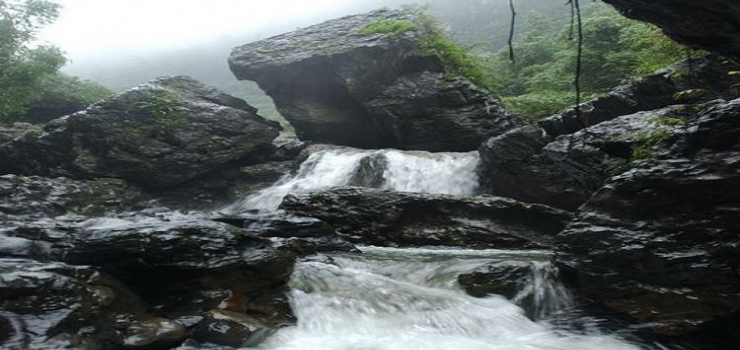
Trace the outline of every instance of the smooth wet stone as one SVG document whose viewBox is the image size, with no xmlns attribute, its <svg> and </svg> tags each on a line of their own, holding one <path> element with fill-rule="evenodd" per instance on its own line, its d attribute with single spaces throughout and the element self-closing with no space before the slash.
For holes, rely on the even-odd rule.
<svg viewBox="0 0 740 350">
<path fill-rule="evenodd" d="M 47 263 L 24 259 L 0 259 L 0 300 L 2 307 L 0 314 L 0 341 L 5 349 L 57 349 L 61 348 L 80 349 L 105 349 L 121 347 L 122 339 L 118 331 L 129 326 L 134 319 L 144 314 L 144 306 L 137 296 L 120 282 L 94 268 L 83 266 L 73 266 L 57 262 Z"/>
<path fill-rule="evenodd" d="M 265 214 L 244 214 L 237 216 L 214 217 L 215 221 L 224 222 L 242 228 L 251 233 L 263 237 L 277 238 L 273 240 L 285 247 L 289 247 L 304 256 L 319 252 L 357 251 L 356 246 L 337 235 L 333 227 L 322 221 L 315 218 L 298 216 L 278 212 Z"/>
<path fill-rule="evenodd" d="M 540 247 L 549 246 L 555 234 L 561 230 L 571 218 L 571 213 L 543 205 L 522 203 L 511 199 L 490 196 L 468 197 L 395 192 L 386 190 L 352 187 L 342 187 L 305 193 L 288 195 L 280 206 L 290 214 L 315 217 L 332 225 L 343 238 L 355 243 L 397 246 L 436 245 L 515 248 Z"/>
<path fill-rule="evenodd" d="M 123 341 L 125 347 L 129 349 L 137 349 L 168 348 L 180 344 L 188 335 L 188 331 L 183 325 L 176 321 L 160 318 L 154 318 L 135 322 L 126 329 Z"/>
<path fill-rule="evenodd" d="M 108 178 L 101 178 L 93 180 L 75 180 L 67 178 L 49 178 L 37 176 L 26 176 L 9 174 L 0 176 L 0 218 L 25 220 L 31 218 L 53 217 L 68 214 L 93 215 L 100 215 L 110 212 L 117 212 L 142 208 L 148 198 L 141 190 L 123 180 Z"/>
<path fill-rule="evenodd" d="M 206 318 L 196 325 L 192 332 L 192 337 L 199 342 L 233 347 L 236 348 L 256 346 L 275 331 L 265 327 L 260 323 L 254 319 L 242 314 L 220 310 L 213 310 Z"/>
<path fill-rule="evenodd" d="M 532 262 L 506 261 L 488 264 L 478 268 L 471 272 L 462 274 L 458 276 L 458 282 L 468 294 L 477 297 L 483 297 L 489 294 L 498 294 L 510 299 L 515 297 L 522 289 L 524 284 L 530 282 L 533 271 Z"/>
</svg>

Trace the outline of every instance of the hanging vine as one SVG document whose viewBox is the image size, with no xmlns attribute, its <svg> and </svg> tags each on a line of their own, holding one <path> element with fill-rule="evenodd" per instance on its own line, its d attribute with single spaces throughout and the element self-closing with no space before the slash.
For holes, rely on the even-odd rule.
<svg viewBox="0 0 740 350">
<path fill-rule="evenodd" d="M 570 6 L 570 12 L 571 16 L 570 20 L 569 39 L 572 40 L 577 39 L 577 50 L 575 76 L 574 83 L 576 99 L 575 100 L 575 111 L 577 119 L 583 126 L 584 128 L 588 126 L 588 123 L 582 119 L 581 98 L 581 86 L 580 81 L 582 70 L 583 42 L 583 30 L 582 15 L 579 0 L 568 0 L 566 4 Z M 514 34 L 517 13 L 513 0 L 508 0 L 511 13 L 510 29 L 508 38 L 509 58 L 513 66 L 515 62 L 515 55 L 513 46 Z"/>
<path fill-rule="evenodd" d="M 576 95 L 575 111 L 577 119 L 583 123 L 585 128 L 588 126 L 588 121 L 582 120 L 581 105 L 581 89 L 580 80 L 582 68 L 583 42 L 583 37 L 582 18 L 579 0 L 569 0 L 572 6 L 572 12 L 575 16 L 577 27 L 577 48 L 576 67 L 574 83 Z"/>
<path fill-rule="evenodd" d="M 510 30 L 508 39 L 509 53 L 509 57 L 512 64 L 515 64 L 515 59 L 513 46 L 514 32 L 516 20 L 516 10 L 514 5 L 513 0 L 509 0 L 509 4 L 511 13 L 511 17 Z"/>
</svg>

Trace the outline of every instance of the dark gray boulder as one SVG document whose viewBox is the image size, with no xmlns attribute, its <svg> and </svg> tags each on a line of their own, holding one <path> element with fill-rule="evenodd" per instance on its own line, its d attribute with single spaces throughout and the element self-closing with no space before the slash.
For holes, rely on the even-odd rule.
<svg viewBox="0 0 740 350">
<path fill-rule="evenodd" d="M 497 294 L 507 298 L 524 309 L 527 316 L 535 320 L 542 320 L 556 313 L 573 307 L 572 296 L 559 280 L 558 271 L 550 262 L 514 261 L 495 261 L 479 267 L 474 270 L 458 275 L 458 284 L 469 294 L 475 297 L 485 297 L 491 294 Z"/>
<path fill-rule="evenodd" d="M 184 210 L 214 210 L 228 205 L 246 197 L 250 194 L 270 186 L 282 177 L 293 172 L 293 161 L 267 161 L 262 163 L 227 168 L 216 170 L 198 178 L 184 182 L 175 187 L 160 189 L 147 189 L 147 192 L 157 199 L 157 202 L 170 208 Z"/>
<path fill-rule="evenodd" d="M 206 318 L 195 326 L 192 332 L 192 338 L 202 343 L 207 343 L 226 346 L 234 348 L 251 347 L 258 344 L 276 331 L 263 325 L 265 324 L 242 314 L 220 310 L 215 310 L 210 312 Z"/>
<path fill-rule="evenodd" d="M 172 186 L 208 173 L 229 163 L 244 159 L 271 147 L 271 142 L 278 134 L 279 126 L 255 114 L 256 110 L 241 100 L 199 83 L 187 77 L 161 77 L 148 83 L 115 95 L 80 112 L 47 123 L 42 130 L 28 132 L 23 136 L 0 146 L 1 171 L 15 173 L 89 178 L 94 177 L 114 177 L 128 180 L 146 187 L 163 187 Z"/>
<path fill-rule="evenodd" d="M 239 47 L 233 50 L 229 62 L 232 71 L 240 80 L 255 80 L 273 99 L 278 109 L 295 128 L 300 139 L 365 148 L 391 148 L 436 151 L 472 151 L 486 138 L 524 124 L 520 118 L 506 113 L 492 96 L 460 75 L 432 48 L 427 47 L 431 31 L 416 14 L 409 12 L 382 10 L 359 15 L 344 17 Z M 386 24 L 399 25 L 402 29 L 386 31 L 371 28 Z"/>
<path fill-rule="evenodd" d="M 480 148 L 481 161 L 480 176 L 486 192 L 528 202 L 541 203 L 568 210 L 575 210 L 595 193 L 610 176 L 616 175 L 629 169 L 633 160 L 654 157 L 661 147 L 668 147 L 696 116 L 697 110 L 706 109 L 717 101 L 703 105 L 684 105 L 672 106 L 657 110 L 622 116 L 598 124 L 568 135 L 562 135 L 554 140 L 538 127 L 529 126 L 513 130 L 503 135 L 489 139 Z"/>
<path fill-rule="evenodd" d="M 0 217 L 5 220 L 53 217 L 67 214 L 90 215 L 101 215 L 111 212 L 118 212 L 143 208 L 149 198 L 134 186 L 128 185 L 124 180 L 104 178 L 92 180 L 73 180 L 65 178 L 47 178 L 35 176 L 1 175 L 0 180 Z"/>
<path fill-rule="evenodd" d="M 359 252 L 355 246 L 337 235 L 334 228 L 326 223 L 315 218 L 290 215 L 278 211 L 271 213 L 245 214 L 237 216 L 216 217 L 215 221 L 227 223 L 246 230 L 252 234 L 262 237 L 270 238 L 274 241 L 280 242 L 297 250 L 302 255 L 308 255 L 320 252 Z"/>
<path fill-rule="evenodd" d="M 538 125 L 544 129 L 552 136 L 571 134 L 577 131 L 620 116 L 658 109 L 677 104 L 694 104 L 717 99 L 730 99 L 738 96 L 733 86 L 740 83 L 740 79 L 728 73 L 740 67 L 724 58 L 710 54 L 685 60 L 642 77 L 637 78 L 603 95 L 582 104 L 580 108 L 580 119 L 574 108 L 539 121 Z"/>
<path fill-rule="evenodd" d="M 541 151 L 554 138 L 547 136 L 543 129 L 536 126 L 526 126 L 489 139 L 478 148 L 481 159 L 479 174 L 482 187 L 484 192 L 527 202 L 544 204 L 569 210 L 575 210 L 590 197 L 591 192 L 586 189 L 575 179 L 568 175 L 563 167 Z"/>
<path fill-rule="evenodd" d="M 691 0 L 657 0 L 653 1 L 631 0 L 604 0 L 619 10 L 624 15 L 631 18 L 650 22 L 657 25 L 669 36 L 675 40 L 691 46 L 722 54 L 729 57 L 740 58 L 740 4 L 733 0 L 710 0 L 698 2 Z"/>
<path fill-rule="evenodd" d="M 86 219 L 81 217 L 64 220 L 42 220 L 31 222 L 13 222 L 12 226 L 0 229 L 0 258 L 33 259 L 44 261 L 57 261 L 72 265 L 93 265 L 107 276 L 114 276 L 124 283 L 151 314 L 131 319 L 131 324 L 116 330 L 116 342 L 122 342 L 133 348 L 168 348 L 153 345 L 183 339 L 180 324 L 185 327 L 192 327 L 204 320 L 213 312 L 228 312 L 257 320 L 267 329 L 293 324 L 295 320 L 285 295 L 287 281 L 293 270 L 294 262 L 299 256 L 314 253 L 316 249 L 308 250 L 298 242 L 257 236 L 246 230 L 229 224 L 171 214 L 158 216 L 113 217 Z"/>
<path fill-rule="evenodd" d="M 517 248 L 540 247 L 548 246 L 554 236 L 571 218 L 571 213 L 537 204 L 528 204 L 501 197 L 463 197 L 395 192 L 376 189 L 347 187 L 287 196 L 280 207 L 292 214 L 315 217 L 335 227 L 340 235 L 351 242 L 367 244 L 397 246 L 433 245 Z"/>
<path fill-rule="evenodd" d="M 700 330 L 706 325 L 737 317 L 740 307 L 740 284 L 737 277 L 740 273 L 740 234 L 737 214 L 740 209 L 740 117 L 740 99 L 710 108 L 703 112 L 676 136 L 679 140 L 654 159 L 641 161 L 631 170 L 610 179 L 580 210 L 576 218 L 558 237 L 560 252 L 557 260 L 569 283 L 579 292 L 641 323 L 650 324 L 654 332 L 679 336 Z"/>
<path fill-rule="evenodd" d="M 514 298 L 524 287 L 524 284 L 529 283 L 531 279 L 533 271 L 533 265 L 531 262 L 519 261 L 505 261 L 487 264 L 467 273 L 462 274 L 458 276 L 458 284 L 469 294 L 476 297 L 482 297 L 492 294 L 498 294 L 510 299 Z"/>
<path fill-rule="evenodd" d="M 32 130 L 36 130 L 40 129 L 40 126 L 28 123 L 17 122 L 9 125 L 0 125 L 0 145 L 13 140 Z"/>
<path fill-rule="evenodd" d="M 25 349 L 105 349 L 120 348 L 123 344 L 122 332 L 137 319 L 142 318 L 145 314 L 145 308 L 137 296 L 120 282 L 94 268 L 85 266 L 72 266 L 61 263 L 44 263 L 32 260 L 20 259 L 0 259 L 0 300 L 3 306 L 0 312 L 0 343 L 4 349 L 20 350 Z M 186 334 L 182 333 L 182 338 L 169 343 L 170 346 L 178 344 Z"/>
<path fill-rule="evenodd" d="M 565 171 L 567 177 L 576 183 L 582 193 L 590 195 L 600 188 L 606 179 L 628 169 L 632 161 L 656 156 L 653 147 L 665 147 L 676 140 L 675 135 L 685 128 L 691 119 L 696 117 L 698 106 L 689 106 L 679 105 L 651 111 L 641 112 L 616 118 L 596 125 L 569 135 L 564 135 L 543 147 L 543 153 Z"/>
<path fill-rule="evenodd" d="M 259 295 L 262 291 L 282 287 L 290 276 L 297 254 L 289 250 L 281 249 L 268 239 L 258 237 L 244 230 L 227 224 L 203 220 L 192 220 L 167 222 L 147 221 L 130 223 L 116 219 L 93 219 L 78 226 L 71 240 L 71 246 L 63 251 L 59 257 L 68 263 L 81 264 L 93 264 L 124 280 L 134 289 L 144 291 L 153 283 L 163 286 L 152 293 L 173 295 L 179 291 L 201 290 L 217 286 L 250 296 Z"/>
</svg>

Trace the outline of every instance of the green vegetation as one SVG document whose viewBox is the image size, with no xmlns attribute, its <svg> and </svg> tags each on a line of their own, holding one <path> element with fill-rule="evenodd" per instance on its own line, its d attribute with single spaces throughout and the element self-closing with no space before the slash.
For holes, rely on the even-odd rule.
<svg viewBox="0 0 740 350">
<path fill-rule="evenodd" d="M 554 114 L 574 104 L 575 99 L 573 82 L 575 78 L 576 52 L 576 41 L 571 38 L 569 19 L 548 19 L 541 16 L 530 16 L 527 20 L 530 30 L 521 34 L 514 43 L 515 63 L 510 61 L 508 49 L 503 49 L 493 54 L 479 53 L 478 57 L 487 67 L 484 78 L 486 87 L 499 97 L 508 109 L 536 119 Z M 664 36 L 658 29 L 650 25 L 626 19 L 605 5 L 593 2 L 584 12 L 583 26 L 584 38 L 584 50 L 582 60 L 581 86 L 584 100 L 605 92 L 630 78 L 652 72 L 686 57 L 688 50 Z"/>
<path fill-rule="evenodd" d="M 134 100 L 138 102 L 127 105 L 120 105 L 108 106 L 115 110 L 121 109 L 125 110 L 127 114 L 135 117 L 136 119 L 123 121 L 122 129 L 131 137 L 148 137 L 153 135 L 162 137 L 174 128 L 184 124 L 187 119 L 187 108 L 184 107 L 182 100 L 177 93 L 166 89 L 151 90 L 149 95 L 142 99 L 138 97 Z M 126 102 L 118 102 L 123 104 Z"/>
<path fill-rule="evenodd" d="M 654 154 L 651 148 L 668 139 L 672 134 L 669 130 L 657 127 L 651 130 L 639 132 L 630 136 L 635 143 L 632 150 L 630 162 L 642 159 L 654 158 Z"/>
<path fill-rule="evenodd" d="M 94 103 L 111 96 L 112 92 L 106 88 L 98 84 L 61 73 L 54 73 L 40 79 L 37 86 L 37 89 L 27 96 L 28 105 L 25 110 L 23 120 L 33 122 L 45 122 L 52 118 L 72 113 L 81 110 Z"/>
<path fill-rule="evenodd" d="M 129 112 L 145 117 L 145 123 L 153 126 L 159 131 L 165 131 L 178 126 L 185 122 L 187 109 L 182 104 L 181 99 L 177 93 L 164 89 L 152 90 L 152 95 L 146 99 L 133 105 Z"/>
<path fill-rule="evenodd" d="M 44 0 L 0 0 L 0 122 L 10 122 L 24 119 L 30 108 L 35 107 L 34 113 L 58 111 L 54 105 L 68 103 L 67 107 L 76 104 L 88 104 L 97 98 L 106 96 L 110 93 L 101 87 L 93 84 L 59 74 L 58 70 L 67 62 L 59 48 L 51 46 L 35 46 L 29 45 L 34 41 L 39 30 L 56 19 L 59 13 L 60 5 Z"/>
<path fill-rule="evenodd" d="M 468 51 L 453 41 L 447 32 L 443 30 L 438 21 L 425 12 L 425 8 L 412 6 L 404 9 L 403 13 L 409 19 L 390 19 L 374 22 L 358 30 L 358 34 L 366 35 L 377 34 L 385 34 L 395 38 L 409 31 L 416 30 L 421 34 L 418 50 L 418 54 L 429 56 L 438 56 L 446 70 L 462 75 L 481 86 L 486 87 L 484 68 Z"/>
<path fill-rule="evenodd" d="M 420 32 L 421 40 L 418 50 L 422 55 L 435 55 L 441 60 L 446 70 L 466 77 L 480 86 L 488 89 L 498 97 L 509 110 L 536 119 L 557 113 L 574 104 L 576 98 L 574 88 L 576 57 L 576 41 L 572 39 L 567 9 L 563 8 L 563 15 L 554 19 L 531 13 L 525 23 L 519 25 L 526 28 L 526 32 L 520 34 L 514 44 L 515 62 L 511 62 L 507 47 L 495 53 L 466 49 L 455 43 L 437 21 L 419 7 L 406 7 L 404 17 L 374 22 L 359 30 L 360 34 L 368 35 L 380 33 L 399 38 L 406 32 L 413 30 Z M 581 81 L 582 100 L 588 100 L 608 91 L 628 79 L 655 71 L 687 56 L 688 50 L 664 36 L 656 27 L 627 19 L 606 5 L 593 3 L 585 7 L 583 20 L 584 44 Z"/>
<path fill-rule="evenodd" d="M 358 30 L 358 33 L 363 35 L 380 34 L 387 34 L 392 36 L 396 36 L 411 30 L 415 30 L 417 27 L 413 22 L 406 20 L 390 20 L 390 19 L 372 23 Z"/>
</svg>

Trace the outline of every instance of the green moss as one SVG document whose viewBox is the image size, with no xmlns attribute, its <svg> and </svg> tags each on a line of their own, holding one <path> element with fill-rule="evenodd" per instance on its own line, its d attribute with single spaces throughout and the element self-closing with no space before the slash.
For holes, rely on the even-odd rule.
<svg viewBox="0 0 740 350">
<path fill-rule="evenodd" d="M 185 120 L 185 115 L 186 109 L 182 106 L 182 102 L 180 98 L 176 93 L 166 90 L 154 90 L 150 98 L 140 102 L 135 106 L 140 110 L 145 112 L 157 126 L 165 128 L 171 128 L 182 124 Z"/>
<path fill-rule="evenodd" d="M 440 32 L 436 30 L 424 37 L 421 42 L 421 53 L 428 55 L 435 55 L 439 57 L 446 69 L 459 74 L 469 79 L 480 86 L 488 88 L 488 84 L 484 80 L 485 75 L 482 68 L 472 57 L 467 51 Z"/>
<path fill-rule="evenodd" d="M 630 137 L 635 143 L 632 150 L 630 161 L 634 161 L 644 159 L 654 158 L 655 156 L 652 150 L 653 147 L 671 137 L 672 133 L 668 130 L 663 128 L 657 128 L 647 131 L 637 132 Z"/>
<path fill-rule="evenodd" d="M 397 36 L 409 31 L 417 29 L 417 26 L 413 22 L 406 20 L 385 20 L 374 22 L 358 30 L 358 33 L 363 35 L 380 34 L 385 34 L 393 36 Z"/>
<path fill-rule="evenodd" d="M 575 98 L 575 93 L 571 91 L 562 92 L 560 91 L 544 91 L 540 93 L 525 94 L 514 96 L 501 97 L 501 101 L 504 105 L 506 109 L 525 116 L 534 122 L 544 117 L 550 116 L 563 110 L 572 105 Z"/>
<path fill-rule="evenodd" d="M 150 95 L 145 99 L 128 106 L 127 113 L 135 115 L 142 119 L 140 122 L 126 125 L 124 130 L 131 134 L 140 134 L 144 130 L 150 130 L 159 135 L 161 135 L 172 129 L 185 123 L 187 110 L 183 105 L 181 98 L 177 93 L 167 90 L 162 89 L 152 90 Z"/>
<path fill-rule="evenodd" d="M 424 7 L 406 7 L 403 12 L 406 19 L 389 19 L 373 22 L 358 30 L 358 34 L 366 35 L 377 34 L 386 34 L 393 38 L 398 38 L 403 34 L 409 31 L 418 31 L 420 35 L 419 45 L 414 53 L 426 56 L 435 56 L 439 58 L 446 71 L 464 76 L 480 86 L 488 89 L 491 85 L 486 82 L 485 69 L 482 62 L 477 60 L 464 48 L 453 41 L 434 18 L 425 13 Z"/>
</svg>

